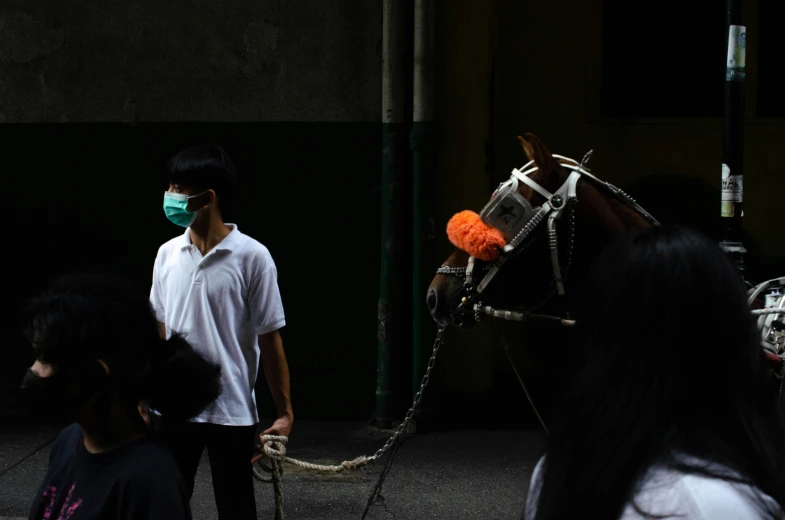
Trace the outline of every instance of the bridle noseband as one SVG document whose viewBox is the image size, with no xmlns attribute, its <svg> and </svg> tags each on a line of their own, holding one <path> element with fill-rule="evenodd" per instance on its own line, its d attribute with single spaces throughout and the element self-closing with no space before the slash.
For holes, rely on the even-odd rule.
<svg viewBox="0 0 785 520">
<path fill-rule="evenodd" d="M 636 203 L 634 199 L 616 187 L 597 178 L 585 166 L 592 154 L 590 150 L 579 163 L 573 159 L 555 154 L 551 156 L 573 164 L 562 162 L 561 166 L 572 170 L 565 181 L 556 192 L 552 193 L 528 176 L 539 169 L 532 160 L 521 168 L 512 170 L 510 179 L 500 185 L 495 194 L 505 190 L 517 192 L 518 182 L 523 182 L 543 197 L 546 202 L 538 208 L 530 208 L 528 201 L 524 202 L 532 214 L 521 230 L 511 238 L 496 261 L 484 265 L 482 269 L 477 269 L 475 256 L 470 255 L 466 267 L 451 267 L 443 265 L 437 270 L 437 274 L 460 276 L 464 278 L 464 296 L 452 316 L 454 322 L 461 325 L 468 316 L 478 322 L 485 315 L 504 320 L 549 323 L 564 326 L 573 326 L 576 322 L 562 317 L 507 310 L 499 310 L 482 304 L 481 297 L 487 287 L 506 262 L 521 253 L 534 231 L 542 222 L 546 222 L 553 279 L 558 295 L 563 297 L 566 293 L 564 279 L 571 262 L 574 239 L 574 207 L 577 203 L 577 182 L 583 178 L 588 179 L 600 185 L 633 209 L 652 225 L 658 225 L 657 220 Z M 557 223 L 568 209 L 570 215 L 569 242 L 565 267 L 560 265 Z M 488 212 L 492 207 L 493 198 L 480 214 L 482 219 L 492 225 L 488 218 Z M 536 309 L 545 304 L 554 295 L 552 291 Z M 478 273 L 480 277 L 479 282 L 474 281 Z M 516 198 L 523 199 L 518 193 Z"/>
</svg>

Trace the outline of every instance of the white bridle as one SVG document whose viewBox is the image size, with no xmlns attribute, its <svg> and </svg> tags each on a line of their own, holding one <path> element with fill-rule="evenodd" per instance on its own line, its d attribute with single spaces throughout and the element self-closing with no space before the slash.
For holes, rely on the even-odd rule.
<svg viewBox="0 0 785 520">
<path fill-rule="evenodd" d="M 540 223 L 547 220 L 547 224 L 552 271 L 557 293 L 561 296 L 565 295 L 564 274 L 559 262 L 557 229 L 556 225 L 567 208 L 577 203 L 577 183 L 582 178 L 588 179 L 602 186 L 637 212 L 652 225 L 659 225 L 658 221 L 621 190 L 591 174 L 586 165 L 593 152 L 589 151 L 580 163 L 570 158 L 555 154 L 551 156 L 564 161 L 560 165 L 571 170 L 570 175 L 556 192 L 552 193 L 531 178 L 530 174 L 539 170 L 532 160 L 519 169 L 513 169 L 509 180 L 502 184 L 500 188 L 522 182 L 542 196 L 546 201 L 520 231 L 503 249 L 502 253 L 475 287 L 474 280 L 475 256 L 470 256 L 465 268 L 441 266 L 436 273 L 465 276 L 466 294 L 455 313 L 461 313 L 469 309 L 474 310 L 476 322 L 483 313 L 497 318 L 516 321 L 542 321 L 567 326 L 574 326 L 574 321 L 553 316 L 542 315 L 506 310 L 498 310 L 481 304 L 479 298 L 488 285 L 505 263 L 511 257 L 533 232 Z"/>
</svg>

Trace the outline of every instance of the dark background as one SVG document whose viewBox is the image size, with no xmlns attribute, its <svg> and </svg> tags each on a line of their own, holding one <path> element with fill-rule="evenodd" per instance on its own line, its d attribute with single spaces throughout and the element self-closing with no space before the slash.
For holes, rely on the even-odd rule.
<svg viewBox="0 0 785 520">
<path fill-rule="evenodd" d="M 0 132 L 4 227 L 5 307 L 0 324 L 3 339 L 0 372 L 0 414 L 12 410 L 16 386 L 30 357 L 18 329 L 18 306 L 59 274 L 74 270 L 109 270 L 129 276 L 144 288 L 149 287 L 157 247 L 183 230 L 167 222 L 162 210 L 162 168 L 171 156 L 190 144 L 209 141 L 225 146 L 238 168 L 244 189 L 232 221 L 269 248 L 277 264 L 288 325 L 283 332 L 291 373 L 295 414 L 297 418 L 368 419 L 374 411 L 379 280 L 381 151 L 381 1 L 360 0 L 289 0 L 277 2 L 165 2 L 8 0 L 0 6 Z M 443 229 L 455 211 L 482 208 L 494 186 L 525 160 L 515 136 L 534 131 L 553 152 L 579 158 L 591 148 L 593 173 L 628 190 L 659 219 L 692 225 L 718 238 L 725 44 L 724 2 L 701 0 L 640 5 L 620 0 L 518 1 L 436 0 L 435 122 L 436 164 L 433 226 L 440 260 L 452 251 Z M 782 202 L 785 178 L 779 153 L 785 138 L 785 108 L 780 69 L 785 47 L 779 28 L 785 6 L 780 0 L 748 0 L 747 117 L 745 132 L 745 238 L 753 281 L 783 273 Z M 487 326 L 471 332 L 449 331 L 426 396 L 426 409 L 444 422 L 466 426 L 537 425 L 504 354 Z M 403 236 L 398 249 L 401 301 L 395 375 L 397 408 L 407 409 L 411 396 L 410 288 L 410 237 Z M 273 408 L 264 383 L 258 385 L 259 406 L 268 416 Z M 531 335 L 537 348 L 552 348 L 547 331 Z M 411 229 L 411 213 L 401 212 L 399 226 L 405 235 Z M 404 52 L 411 58 L 411 20 L 407 21 Z M 411 119 L 411 94 L 407 93 L 404 120 Z M 406 195 L 412 188 L 404 178 L 396 188 Z M 411 86 L 410 60 L 403 81 Z"/>
<path fill-rule="evenodd" d="M 602 110 L 605 117 L 723 117 L 723 85 L 725 78 L 725 55 L 720 51 L 728 39 L 724 3 L 711 0 L 667 1 L 654 5 L 644 5 L 623 0 L 603 0 L 603 39 Z M 747 73 L 758 89 L 749 89 L 757 98 L 757 106 L 752 115 L 765 118 L 785 116 L 785 98 L 782 94 L 782 59 L 785 48 L 779 24 L 785 15 L 785 4 L 779 0 L 747 1 L 748 44 L 747 49 Z"/>
<path fill-rule="evenodd" d="M 313 418 L 355 418 L 370 414 L 374 400 L 379 254 L 379 124 L 164 123 L 131 125 L 99 124 L 0 124 L 0 139 L 6 149 L 3 180 L 6 204 L 5 268 L 8 273 L 4 292 L 8 305 L 0 332 L 5 339 L 2 388 L 5 393 L 17 384 L 30 353 L 18 330 L 18 307 L 23 300 L 41 290 L 57 275 L 74 270 L 111 271 L 127 276 L 148 291 L 152 280 L 152 267 L 159 245 L 184 231 L 167 220 L 162 209 L 165 180 L 163 169 L 169 157 L 193 143 L 207 142 L 223 144 L 238 169 L 242 188 L 237 204 L 227 220 L 268 247 L 276 263 L 287 322 L 283 335 L 291 370 L 293 400 L 298 416 Z M 262 381 L 260 407 L 272 406 Z"/>
</svg>

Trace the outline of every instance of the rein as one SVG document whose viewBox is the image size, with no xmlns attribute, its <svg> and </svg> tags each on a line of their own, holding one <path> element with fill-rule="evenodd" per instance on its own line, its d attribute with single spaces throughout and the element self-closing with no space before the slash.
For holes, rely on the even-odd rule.
<svg viewBox="0 0 785 520">
<path fill-rule="evenodd" d="M 533 242 L 530 238 L 541 223 L 546 222 L 553 278 L 559 297 L 566 294 L 564 279 L 571 262 L 575 231 L 574 206 L 578 203 L 577 184 L 580 179 L 587 179 L 600 186 L 634 210 L 651 225 L 659 225 L 658 221 L 622 190 L 594 176 L 585 166 L 594 151 L 589 151 L 579 163 L 573 159 L 556 154 L 552 156 L 574 164 L 560 163 L 562 167 L 572 170 L 568 177 L 554 194 L 528 176 L 539 169 L 532 160 L 519 169 L 513 169 L 509 180 L 501 184 L 497 190 L 516 188 L 519 181 L 527 185 L 547 200 L 534 214 L 521 230 L 504 246 L 498 259 L 477 269 L 475 256 L 470 255 L 466 267 L 450 267 L 443 264 L 436 272 L 440 274 L 463 277 L 465 294 L 453 314 L 453 320 L 461 324 L 466 315 L 472 315 L 475 321 L 480 323 L 482 315 L 513 321 L 553 324 L 561 326 L 574 326 L 576 321 L 561 317 L 510 310 L 498 309 L 482 304 L 481 297 L 482 293 L 507 261 L 517 256 Z M 564 269 L 560 266 L 559 243 L 556 224 L 569 209 L 569 223 L 567 257 Z M 548 302 L 552 296 L 552 291 L 536 309 Z M 477 274 L 480 278 L 479 283 L 474 282 Z"/>
</svg>

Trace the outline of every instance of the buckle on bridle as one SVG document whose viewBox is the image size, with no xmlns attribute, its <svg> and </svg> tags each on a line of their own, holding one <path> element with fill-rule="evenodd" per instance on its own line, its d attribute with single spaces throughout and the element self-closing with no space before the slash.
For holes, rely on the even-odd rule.
<svg viewBox="0 0 785 520">
<path fill-rule="evenodd" d="M 477 295 L 476 288 L 473 283 L 464 283 L 464 294 L 459 304 L 452 313 L 454 324 L 462 325 L 467 316 L 472 316 L 477 317 L 475 310 L 476 299 Z"/>
</svg>

